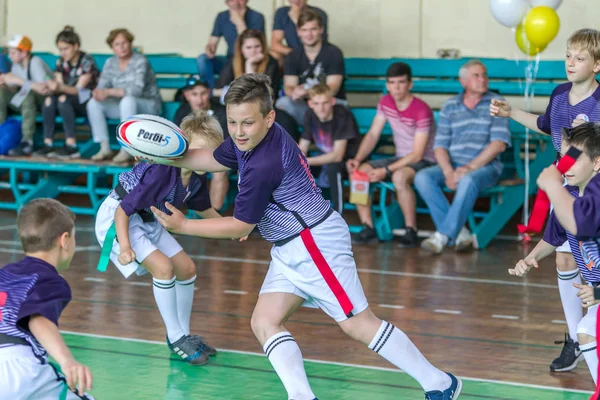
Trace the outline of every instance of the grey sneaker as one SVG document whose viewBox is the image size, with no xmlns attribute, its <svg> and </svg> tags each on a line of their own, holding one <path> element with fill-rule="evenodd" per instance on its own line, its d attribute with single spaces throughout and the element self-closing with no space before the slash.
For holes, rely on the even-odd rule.
<svg viewBox="0 0 600 400">
<path fill-rule="evenodd" d="M 205 351 L 209 356 L 213 356 L 217 354 L 217 350 L 211 346 L 207 344 L 203 337 L 196 335 L 190 335 L 189 337 L 191 341 L 199 347 L 203 346 Z"/>
<path fill-rule="evenodd" d="M 209 356 L 205 350 L 203 345 L 199 347 L 195 341 L 189 336 L 183 336 L 172 344 L 167 337 L 167 343 L 172 353 L 176 354 L 186 362 L 192 365 L 202 365 L 208 362 Z"/>
</svg>

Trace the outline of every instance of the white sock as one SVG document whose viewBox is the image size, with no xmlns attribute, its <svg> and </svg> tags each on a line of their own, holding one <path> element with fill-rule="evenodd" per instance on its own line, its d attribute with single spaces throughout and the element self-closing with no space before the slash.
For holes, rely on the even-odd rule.
<svg viewBox="0 0 600 400">
<path fill-rule="evenodd" d="M 177 301 L 175 285 L 175 276 L 172 279 L 164 280 L 153 278 L 153 293 L 162 318 L 165 324 L 169 341 L 173 343 L 182 337 L 184 334 L 179 322 L 177 310 Z"/>
<path fill-rule="evenodd" d="M 301 400 L 312 400 L 316 397 L 310 387 L 304 367 L 301 351 L 291 334 L 288 332 L 281 332 L 274 335 L 266 341 L 263 347 L 265 353 L 283 384 L 288 394 L 288 399 Z"/>
<path fill-rule="evenodd" d="M 449 376 L 432 365 L 428 361 L 406 335 L 400 330 L 388 322 L 383 321 L 378 331 L 368 347 L 396 366 L 407 373 L 416 380 L 423 388 L 425 392 L 436 390 L 444 391 L 450 387 L 452 382 Z"/>
<path fill-rule="evenodd" d="M 187 280 L 183 281 L 176 280 L 176 286 L 177 312 L 180 325 L 185 335 L 190 335 L 190 323 L 194 293 L 194 283 L 197 277 L 195 274 L 193 277 Z"/>
<path fill-rule="evenodd" d="M 579 272 L 579 268 L 571 271 L 558 271 L 558 283 L 561 300 L 570 336 L 573 341 L 577 342 L 577 326 L 583 317 L 583 311 L 581 301 L 577 295 L 580 289 L 573 287 L 573 283 L 582 284 L 581 278 Z"/>
<path fill-rule="evenodd" d="M 584 345 L 580 345 L 579 347 L 583 354 L 588 367 L 592 376 L 594 383 L 597 383 L 598 373 L 598 357 L 596 349 L 596 342 L 592 342 Z"/>
</svg>

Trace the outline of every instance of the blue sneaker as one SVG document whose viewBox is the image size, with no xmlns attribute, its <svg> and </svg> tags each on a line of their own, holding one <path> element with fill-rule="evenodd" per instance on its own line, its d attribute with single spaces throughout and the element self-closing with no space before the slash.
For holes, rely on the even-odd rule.
<svg viewBox="0 0 600 400">
<path fill-rule="evenodd" d="M 199 347 L 190 336 L 183 336 L 172 344 L 167 337 L 167 344 L 172 353 L 178 356 L 186 362 L 192 365 L 202 365 L 208 362 L 209 356 L 204 350 L 204 346 Z"/>
<path fill-rule="evenodd" d="M 430 391 L 425 393 L 425 400 L 454 400 L 458 399 L 463 387 L 462 381 L 451 374 L 447 372 L 447 374 L 451 379 L 451 386 L 447 389 L 442 392 L 438 390 L 434 391 Z"/>
</svg>

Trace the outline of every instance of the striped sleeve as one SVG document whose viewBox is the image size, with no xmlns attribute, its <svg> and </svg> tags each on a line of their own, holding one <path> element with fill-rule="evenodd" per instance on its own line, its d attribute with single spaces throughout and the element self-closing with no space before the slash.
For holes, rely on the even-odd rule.
<svg viewBox="0 0 600 400">
<path fill-rule="evenodd" d="M 490 131 L 490 141 L 500 141 L 506 143 L 509 147 L 511 144 L 511 136 L 509 126 L 509 119 L 505 118 L 496 117 L 492 117 L 492 123 Z"/>
<path fill-rule="evenodd" d="M 426 103 L 422 102 L 418 110 L 415 115 L 416 123 L 416 131 L 418 132 L 429 133 L 432 125 L 433 119 L 433 112 Z"/>
<path fill-rule="evenodd" d="M 564 243 L 567 239 L 567 234 L 565 230 L 562 226 L 558 221 L 553 211 L 547 221 L 545 232 L 544 230 L 543 240 L 553 246 L 558 247 Z"/>
<path fill-rule="evenodd" d="M 434 148 L 443 148 L 448 149 L 451 143 L 451 122 L 449 118 L 448 112 L 448 108 L 452 106 L 447 102 L 440 111 L 438 119 L 436 135 L 435 139 Z"/>
</svg>

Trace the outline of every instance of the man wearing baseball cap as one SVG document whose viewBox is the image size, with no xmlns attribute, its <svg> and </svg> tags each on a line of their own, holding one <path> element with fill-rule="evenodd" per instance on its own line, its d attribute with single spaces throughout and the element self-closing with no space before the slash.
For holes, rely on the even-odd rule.
<svg viewBox="0 0 600 400">
<path fill-rule="evenodd" d="M 22 141 L 19 146 L 9 151 L 9 155 L 14 156 L 30 155 L 33 150 L 33 137 L 35 130 L 35 121 L 36 115 L 44 99 L 50 92 L 46 82 L 52 79 L 53 73 L 47 64 L 40 58 L 31 54 L 32 42 L 26 35 L 14 35 L 7 44 L 12 65 L 10 72 L 0 75 L 0 124 L 6 120 L 9 106 L 22 113 Z"/>
</svg>

